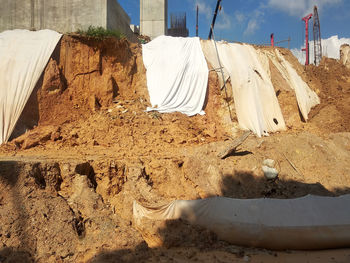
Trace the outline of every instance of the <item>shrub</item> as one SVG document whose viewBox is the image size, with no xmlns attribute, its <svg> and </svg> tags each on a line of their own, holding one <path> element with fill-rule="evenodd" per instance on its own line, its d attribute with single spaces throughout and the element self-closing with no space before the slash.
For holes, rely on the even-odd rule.
<svg viewBox="0 0 350 263">
<path fill-rule="evenodd" d="M 96 39 L 101 40 L 110 37 L 114 37 L 118 39 L 125 38 L 124 34 L 116 30 L 109 30 L 102 27 L 100 27 L 88 26 L 90 27 L 86 30 L 79 30 L 76 32 L 80 35 Z"/>
</svg>

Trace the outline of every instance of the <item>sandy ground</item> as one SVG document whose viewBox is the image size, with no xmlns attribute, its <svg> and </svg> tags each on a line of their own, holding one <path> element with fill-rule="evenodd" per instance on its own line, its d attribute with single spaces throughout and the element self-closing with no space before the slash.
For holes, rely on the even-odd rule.
<svg viewBox="0 0 350 263">
<path fill-rule="evenodd" d="M 324 59 L 320 66 L 302 67 L 288 50 L 280 49 L 302 77 L 321 98 L 321 104 L 313 109 L 308 123 L 301 121 L 294 94 L 283 87 L 284 81 L 271 62 L 272 80 L 289 130 L 262 138 L 248 137 L 236 154 L 223 160 L 217 157 L 230 141 L 241 134 L 234 114 L 231 123 L 226 100 L 234 110 L 232 95 L 220 91 L 216 73 L 210 72 L 205 116 L 187 117 L 178 113 L 170 114 L 144 113 L 149 101 L 140 46 L 112 39 L 101 42 L 73 36 L 64 36 L 51 59 L 17 126 L 13 140 L 0 147 L 0 262 L 170 262 L 350 262 L 350 249 L 322 251 L 286 251 L 280 252 L 238 247 L 219 241 L 211 233 L 184 223 L 151 225 L 153 241 L 163 246 L 159 248 L 149 248 L 144 238 L 132 225 L 132 202 L 136 200 L 144 204 L 155 205 L 178 199 L 193 199 L 217 196 L 240 198 L 268 197 L 273 198 L 291 198 L 312 194 L 333 196 L 350 193 L 350 71 L 336 60 Z M 275 159 L 280 173 L 276 181 L 266 181 L 261 170 L 261 162 L 267 158 Z"/>
</svg>

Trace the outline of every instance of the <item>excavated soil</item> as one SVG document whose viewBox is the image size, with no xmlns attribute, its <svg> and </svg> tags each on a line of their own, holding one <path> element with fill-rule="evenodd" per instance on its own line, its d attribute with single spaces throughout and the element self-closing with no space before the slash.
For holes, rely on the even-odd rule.
<svg viewBox="0 0 350 263">
<path fill-rule="evenodd" d="M 241 198 L 267 197 L 272 198 L 293 198 L 310 194 L 334 196 L 350 193 L 350 70 L 336 60 L 324 59 L 319 66 L 303 67 L 287 49 L 280 50 L 301 76 L 320 97 L 322 103 L 311 111 L 309 122 L 303 122 L 293 92 L 286 88 L 287 83 L 270 62 L 271 77 L 289 130 L 261 138 L 250 135 L 236 153 L 224 159 L 218 158 L 218 154 L 236 137 L 244 133 L 238 128 L 231 91 L 221 91 L 216 73 L 212 70 L 209 76 L 208 93 L 204 116 L 188 117 L 179 113 L 163 114 L 144 111 L 149 104 L 141 46 L 123 40 L 109 39 L 99 41 L 66 34 L 59 43 L 21 117 L 10 142 L 0 147 L 0 262 L 195 262 L 350 262 L 349 249 L 311 252 L 294 251 L 280 252 L 238 247 L 220 241 L 210 232 L 182 221 L 168 222 L 145 222 L 143 229 L 134 229 L 132 215 L 132 204 L 134 200 L 146 205 L 159 205 L 175 199 L 194 199 L 218 196 Z M 276 160 L 279 176 L 275 181 L 266 180 L 261 169 L 262 160 L 269 158 Z M 228 104 L 232 112 L 231 121 Z"/>
</svg>

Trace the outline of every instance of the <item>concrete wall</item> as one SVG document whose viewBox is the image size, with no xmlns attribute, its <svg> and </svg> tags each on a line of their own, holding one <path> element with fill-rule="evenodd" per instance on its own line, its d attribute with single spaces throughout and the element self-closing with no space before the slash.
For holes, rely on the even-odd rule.
<svg viewBox="0 0 350 263">
<path fill-rule="evenodd" d="M 168 14 L 168 5 L 167 0 L 140 0 L 140 35 L 146 35 L 153 39 L 158 36 L 167 34 Z"/>
<path fill-rule="evenodd" d="M 0 32 L 10 29 L 33 29 L 37 30 L 44 29 L 51 29 L 62 33 L 75 32 L 79 29 L 87 29 L 90 25 L 95 26 L 101 26 L 106 28 L 120 31 L 129 37 L 133 37 L 130 27 L 130 18 L 125 12 L 116 0 L 0 0 Z"/>
<path fill-rule="evenodd" d="M 128 37 L 128 39 L 133 41 L 137 41 L 137 38 L 132 30 L 131 31 L 130 24 L 130 18 L 124 10 L 116 0 L 107 0 L 107 22 L 106 27 L 109 29 L 113 30 L 117 29 Z"/>
</svg>

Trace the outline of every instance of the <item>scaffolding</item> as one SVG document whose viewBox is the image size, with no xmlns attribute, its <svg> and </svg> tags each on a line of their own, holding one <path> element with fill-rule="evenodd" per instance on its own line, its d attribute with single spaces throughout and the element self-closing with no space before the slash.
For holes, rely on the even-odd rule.
<svg viewBox="0 0 350 263">
<path fill-rule="evenodd" d="M 168 35 L 176 37 L 188 37 L 189 33 L 189 31 L 187 28 L 186 13 L 184 12 L 180 12 L 182 13 L 171 13 L 170 16 L 170 23 L 171 27 L 168 30 Z"/>
</svg>

